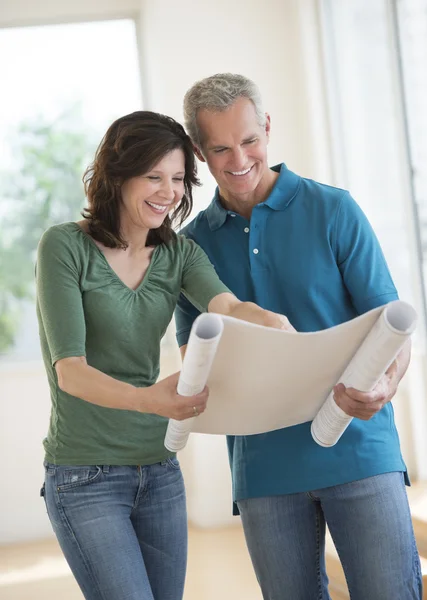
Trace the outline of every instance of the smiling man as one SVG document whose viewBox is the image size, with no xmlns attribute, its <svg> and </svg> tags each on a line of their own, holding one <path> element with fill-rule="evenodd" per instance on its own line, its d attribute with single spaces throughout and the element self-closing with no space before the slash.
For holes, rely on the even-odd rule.
<svg viewBox="0 0 427 600">
<path fill-rule="evenodd" d="M 252 81 L 240 75 L 218 74 L 196 83 L 185 95 L 184 106 L 186 126 L 199 160 L 206 162 L 218 185 L 213 201 L 182 232 L 203 247 L 224 283 L 241 299 L 255 302 L 264 308 L 284 314 L 298 331 L 314 331 L 340 324 L 398 297 L 378 242 L 363 212 L 348 192 L 297 176 L 283 164 L 268 168 L 267 149 L 270 133 L 270 116 L 263 111 L 259 90 Z M 308 423 L 260 435 L 227 437 L 236 511 L 240 512 L 251 557 L 265 600 L 329 600 L 324 554 L 325 528 L 327 523 L 343 564 L 352 599 L 357 600 L 420 600 L 422 592 L 419 562 L 405 488 L 406 474 L 390 402 L 408 365 L 411 350 L 408 344 L 373 391 L 366 394 L 340 385 L 335 388 L 335 402 L 354 419 L 338 443 L 333 448 L 322 448 L 313 441 Z M 176 314 L 178 342 L 184 351 L 197 311 L 182 297 Z"/>
</svg>

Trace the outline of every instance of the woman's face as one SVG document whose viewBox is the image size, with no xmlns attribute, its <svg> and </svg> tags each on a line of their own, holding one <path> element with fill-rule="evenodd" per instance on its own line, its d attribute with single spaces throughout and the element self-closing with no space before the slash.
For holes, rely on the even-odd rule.
<svg viewBox="0 0 427 600">
<path fill-rule="evenodd" d="M 136 227 L 148 230 L 160 227 L 168 213 L 180 202 L 184 194 L 185 157 L 182 149 L 176 149 L 167 154 L 147 173 L 130 179 L 124 182 L 121 188 L 122 201 L 120 217 L 121 221 L 121 227 Z"/>
</svg>

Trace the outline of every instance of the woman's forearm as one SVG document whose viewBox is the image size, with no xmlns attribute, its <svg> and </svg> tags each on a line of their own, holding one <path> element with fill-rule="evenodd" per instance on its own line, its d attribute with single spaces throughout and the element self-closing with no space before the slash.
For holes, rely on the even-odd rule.
<svg viewBox="0 0 427 600">
<path fill-rule="evenodd" d="M 58 377 L 58 385 L 62 390 L 71 395 L 91 403 L 108 408 L 146 412 L 150 412 L 149 401 L 145 388 L 138 388 L 132 385 L 118 380 L 88 365 L 84 357 L 73 357 L 60 360 L 56 364 L 56 370 Z"/>
<path fill-rule="evenodd" d="M 67 393 L 83 400 L 106 408 L 137 411 L 137 412 L 150 413 L 177 420 L 183 420 L 199 415 L 205 410 L 208 397 L 207 387 L 199 394 L 191 396 L 180 396 L 177 392 L 179 373 L 173 374 L 148 387 L 139 388 L 127 383 L 119 381 L 88 365 L 84 357 L 73 357 L 60 360 L 56 364 L 56 369 L 58 376 L 58 386 Z"/>
</svg>

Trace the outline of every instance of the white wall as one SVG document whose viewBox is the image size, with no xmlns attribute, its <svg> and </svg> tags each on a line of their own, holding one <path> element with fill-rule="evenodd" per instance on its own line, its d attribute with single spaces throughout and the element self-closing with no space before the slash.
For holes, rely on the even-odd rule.
<svg viewBox="0 0 427 600">
<path fill-rule="evenodd" d="M 146 107 L 166 113 L 182 121 L 182 99 L 186 91 L 196 80 L 218 72 L 228 71 L 242 73 L 253 79 L 259 86 L 263 96 L 265 108 L 272 118 L 272 130 L 270 146 L 270 164 L 286 160 L 290 167 L 305 175 L 315 176 L 322 161 L 325 153 L 313 152 L 313 132 L 317 127 L 308 108 L 316 103 L 315 119 L 322 109 L 322 98 L 319 83 L 320 68 L 308 69 L 319 61 L 315 0 L 266 0 L 262 3 L 257 0 L 249 0 L 245 2 L 177 0 L 144 0 L 142 4 L 141 27 L 141 64 Z"/>
<path fill-rule="evenodd" d="M 0 0 L 0 27 L 15 27 L 56 23 L 64 23 L 77 21 L 111 19 L 115 18 L 138 17 L 140 9 L 140 0 L 12 0 Z"/>
<path fill-rule="evenodd" d="M 39 495 L 44 477 L 42 440 L 46 433 L 49 421 L 50 403 L 48 386 L 43 364 L 29 364 L 25 365 L 11 365 L 0 369 L 0 454 L 1 458 L 0 487 L 0 544 L 29 540 L 51 535 L 51 527 L 47 517 L 43 499 Z"/>
</svg>

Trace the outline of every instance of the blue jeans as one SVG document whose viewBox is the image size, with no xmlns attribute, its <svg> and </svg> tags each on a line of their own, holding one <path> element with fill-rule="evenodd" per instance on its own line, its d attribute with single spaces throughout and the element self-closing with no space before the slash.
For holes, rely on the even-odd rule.
<svg viewBox="0 0 427 600">
<path fill-rule="evenodd" d="M 327 523 L 343 567 L 352 600 L 422 600 L 422 582 L 419 557 L 414 536 L 410 512 L 402 473 L 394 472 L 307 493 L 301 493 L 272 497 L 246 499 L 238 502 L 247 543 L 255 571 L 265 600 L 330 600 L 325 564 L 325 524 Z"/>
<path fill-rule="evenodd" d="M 51 523 L 66 559 L 84 595 L 87 600 L 180 600 L 183 595 L 187 555 L 187 522 L 185 492 L 181 470 L 177 458 L 170 458 L 161 463 L 148 466 L 68 466 L 45 464 L 45 483 L 42 489 Z"/>
</svg>

